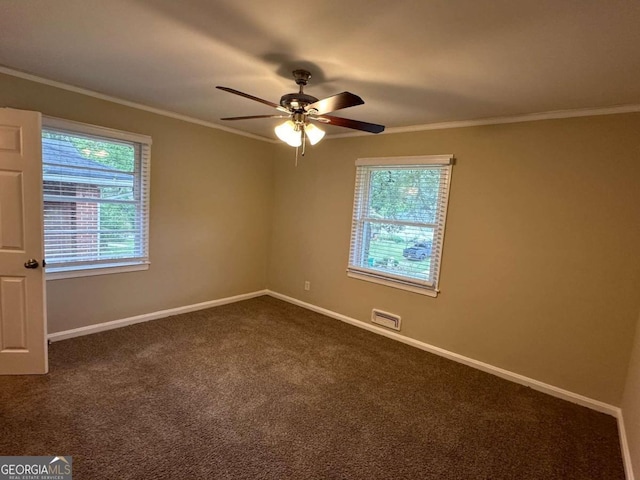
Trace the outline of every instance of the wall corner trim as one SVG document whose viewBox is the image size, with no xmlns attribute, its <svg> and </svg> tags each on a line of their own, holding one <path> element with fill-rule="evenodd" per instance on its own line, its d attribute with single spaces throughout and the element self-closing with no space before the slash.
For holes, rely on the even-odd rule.
<svg viewBox="0 0 640 480">
<path fill-rule="evenodd" d="M 260 290 L 254 292 L 188 305 L 149 313 L 88 326 L 48 334 L 47 338 L 53 342 L 96 333 L 135 324 L 176 315 L 205 309 L 250 299 L 268 294 L 268 290 Z"/>
<path fill-rule="evenodd" d="M 626 480 L 635 480 L 631 458 L 631 454 L 628 443 L 622 409 L 618 409 L 617 416 L 621 451 L 625 470 Z"/>
</svg>

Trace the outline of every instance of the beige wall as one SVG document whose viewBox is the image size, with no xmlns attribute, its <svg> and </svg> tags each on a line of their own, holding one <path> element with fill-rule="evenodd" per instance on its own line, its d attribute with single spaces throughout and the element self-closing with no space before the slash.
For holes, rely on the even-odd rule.
<svg viewBox="0 0 640 480">
<path fill-rule="evenodd" d="M 636 329 L 634 345 L 628 371 L 626 384 L 621 407 L 623 415 L 633 470 L 636 478 L 640 475 L 640 318 Z"/>
<path fill-rule="evenodd" d="M 151 268 L 146 271 L 47 282 L 49 333 L 260 290 L 266 288 L 266 263 L 272 189 L 272 165 L 270 144 L 231 134 L 12 77 L 0 75 L 0 105 L 39 111 L 47 115 L 149 135 L 153 138 L 151 167 L 150 244 Z"/>
<path fill-rule="evenodd" d="M 0 106 L 37 110 L 45 114 L 153 136 L 151 200 L 151 267 L 149 271 L 48 282 L 49 331 L 54 332 L 267 288 L 366 321 L 373 306 L 403 315 L 404 335 L 615 405 L 620 405 L 640 301 L 635 293 L 640 290 L 640 229 L 640 152 L 637 137 L 640 115 L 632 114 L 327 140 L 312 148 L 295 169 L 293 149 L 273 145 L 0 74 Z M 432 154 L 455 153 L 448 226 L 445 239 L 440 296 L 435 299 L 346 277 L 354 178 L 354 162 L 357 157 Z M 310 293 L 303 290 L 304 280 L 313 282 Z"/>
<path fill-rule="evenodd" d="M 640 207 L 640 114 L 627 114 L 328 140 L 314 146 L 295 169 L 292 149 L 280 147 L 275 167 L 275 187 L 269 277 L 269 289 L 367 322 L 373 307 L 402 315 L 403 335 L 614 405 L 620 404 L 633 333 L 640 304 L 640 258 L 638 254 Z M 433 298 L 346 277 L 355 169 L 354 162 L 359 157 L 414 155 L 423 154 L 455 154 L 457 161 L 453 172 L 439 296 Z M 311 281 L 311 292 L 303 291 L 304 280 Z"/>
</svg>

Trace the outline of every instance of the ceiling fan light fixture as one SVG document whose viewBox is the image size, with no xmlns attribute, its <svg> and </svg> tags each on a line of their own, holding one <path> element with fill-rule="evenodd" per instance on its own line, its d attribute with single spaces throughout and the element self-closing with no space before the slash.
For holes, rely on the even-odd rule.
<svg viewBox="0 0 640 480">
<path fill-rule="evenodd" d="M 291 120 L 288 120 L 283 123 L 277 126 L 274 130 L 279 139 L 293 147 L 298 147 L 301 145 L 302 141 L 300 132 L 295 123 Z"/>
<path fill-rule="evenodd" d="M 285 122 L 275 127 L 274 131 L 279 139 L 285 143 L 295 148 L 302 146 L 302 156 L 305 156 L 305 144 L 315 145 L 325 137 L 325 131 L 308 122 L 313 121 L 373 133 L 381 133 L 386 128 L 381 125 L 339 117 L 326 115 L 329 113 L 346 108 L 364 104 L 362 98 L 347 91 L 319 100 L 314 96 L 306 94 L 303 90 L 311 76 L 310 72 L 301 69 L 293 71 L 293 76 L 299 88 L 298 92 L 285 94 L 280 99 L 279 104 L 227 87 L 217 86 L 216 88 L 274 108 L 290 117 Z M 221 120 L 242 120 L 266 118 L 287 118 L 282 115 L 251 115 L 247 116 L 226 117 Z"/>
<path fill-rule="evenodd" d="M 325 136 L 325 132 L 321 129 L 310 123 L 304 126 L 304 131 L 312 146 L 316 144 Z"/>
</svg>

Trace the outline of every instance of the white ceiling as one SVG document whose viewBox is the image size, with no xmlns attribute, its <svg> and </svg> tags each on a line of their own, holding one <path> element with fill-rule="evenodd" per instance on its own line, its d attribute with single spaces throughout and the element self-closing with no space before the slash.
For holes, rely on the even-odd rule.
<svg viewBox="0 0 640 480">
<path fill-rule="evenodd" d="M 138 103 L 271 138 L 278 120 L 219 121 L 220 117 L 273 113 L 267 106 L 215 89 L 216 84 L 231 87 L 277 103 L 282 94 L 297 91 L 290 72 L 303 66 L 314 74 L 306 92 L 320 98 L 347 90 L 360 95 L 366 103 L 335 115 L 398 127 L 563 110 L 640 104 L 640 0 L 320 0 L 301 2 L 279 0 L 4 0 L 0 1 L 0 64 L 13 69 Z M 353 131 L 330 126 L 329 133 L 345 133 Z"/>
</svg>

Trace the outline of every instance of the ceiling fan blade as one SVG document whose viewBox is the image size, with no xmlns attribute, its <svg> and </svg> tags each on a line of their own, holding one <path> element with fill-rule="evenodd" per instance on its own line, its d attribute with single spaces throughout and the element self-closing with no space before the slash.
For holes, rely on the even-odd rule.
<svg viewBox="0 0 640 480">
<path fill-rule="evenodd" d="M 219 120 L 243 120 L 251 119 L 272 118 L 289 118 L 289 116 L 285 115 L 255 115 L 254 116 L 250 116 L 228 117 L 222 118 Z"/>
<path fill-rule="evenodd" d="M 349 92 L 343 92 L 332 96 L 325 98 L 307 106 L 306 110 L 310 113 L 311 109 L 316 110 L 315 115 L 320 115 L 342 109 L 358 105 L 364 104 L 364 101 L 358 96 Z"/>
<path fill-rule="evenodd" d="M 376 134 L 384 131 L 385 126 L 371 123 L 327 115 L 324 115 L 318 118 L 310 117 L 309 118 L 333 125 L 337 126 L 344 127 Z"/>
<path fill-rule="evenodd" d="M 216 88 L 224 91 L 244 97 L 258 102 L 288 113 L 288 110 L 281 106 L 273 102 L 268 101 L 240 91 L 227 87 L 220 86 L 216 86 Z"/>
</svg>

